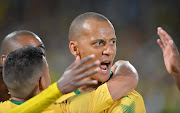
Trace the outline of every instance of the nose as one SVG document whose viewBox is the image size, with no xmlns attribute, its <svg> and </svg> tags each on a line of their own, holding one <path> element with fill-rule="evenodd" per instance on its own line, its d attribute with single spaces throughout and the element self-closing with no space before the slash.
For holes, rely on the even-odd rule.
<svg viewBox="0 0 180 113">
<path fill-rule="evenodd" d="M 109 45 L 105 46 L 105 47 L 102 54 L 105 55 L 109 56 L 112 55 L 113 51 L 111 46 Z"/>
</svg>

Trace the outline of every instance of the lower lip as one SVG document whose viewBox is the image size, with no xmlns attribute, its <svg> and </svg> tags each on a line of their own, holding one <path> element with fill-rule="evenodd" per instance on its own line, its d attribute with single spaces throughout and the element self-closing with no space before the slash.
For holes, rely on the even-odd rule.
<svg viewBox="0 0 180 113">
<path fill-rule="evenodd" d="M 108 66 L 107 70 L 102 70 L 101 68 L 101 73 L 105 74 L 109 74 L 110 72 L 110 66 Z"/>
</svg>

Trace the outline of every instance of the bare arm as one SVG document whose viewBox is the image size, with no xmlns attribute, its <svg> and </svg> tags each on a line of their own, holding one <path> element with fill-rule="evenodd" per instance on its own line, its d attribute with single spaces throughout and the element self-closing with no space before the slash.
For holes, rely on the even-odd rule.
<svg viewBox="0 0 180 113">
<path fill-rule="evenodd" d="M 114 102 L 115 101 L 116 101 L 120 99 L 120 98 L 133 90 L 134 90 L 138 83 L 138 74 L 135 68 L 127 61 L 119 61 L 117 62 L 116 62 L 112 68 L 111 68 L 114 74 L 114 75 L 107 83 L 108 88 L 110 92 L 111 96 Z"/>
<path fill-rule="evenodd" d="M 158 36 L 159 34 L 160 39 L 157 40 L 157 42 L 161 48 L 163 53 L 164 61 L 166 68 L 169 74 L 172 75 L 172 76 L 174 79 L 180 91 L 180 56 L 177 48 L 173 40 L 168 33 L 166 33 L 160 26 L 157 30 Z"/>
</svg>

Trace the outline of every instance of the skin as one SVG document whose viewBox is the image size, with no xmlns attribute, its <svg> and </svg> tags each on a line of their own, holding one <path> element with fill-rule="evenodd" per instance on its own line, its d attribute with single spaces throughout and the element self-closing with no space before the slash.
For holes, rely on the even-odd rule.
<svg viewBox="0 0 180 113">
<path fill-rule="evenodd" d="M 172 75 L 172 76 L 176 83 L 180 91 L 180 56 L 177 48 L 173 40 L 170 35 L 166 32 L 160 27 L 158 27 L 157 32 L 158 36 L 159 34 L 160 39 L 157 39 L 157 43 L 158 43 L 163 53 L 164 61 L 166 68 L 169 74 Z"/>
<path fill-rule="evenodd" d="M 101 71 L 86 79 L 93 80 L 97 80 L 100 82 L 105 82 L 110 76 L 110 69 L 112 65 L 116 52 L 116 37 L 113 26 L 112 26 L 110 22 L 106 21 L 100 21 L 90 20 L 86 20 L 83 25 L 82 28 L 81 34 L 78 40 L 76 40 L 70 41 L 69 47 L 70 47 L 71 52 L 75 57 L 80 56 L 80 58 L 84 58 L 87 56 L 91 54 L 95 54 L 95 56 L 96 56 L 94 60 L 100 60 L 101 62 L 105 61 L 109 61 L 110 62 L 109 69 L 107 73 L 104 73 Z M 88 90 L 89 87 L 90 90 L 92 86 L 88 87 L 88 86 L 86 87 L 78 89 L 83 92 Z M 74 49 L 75 47 L 76 49 L 76 50 Z"/>
</svg>

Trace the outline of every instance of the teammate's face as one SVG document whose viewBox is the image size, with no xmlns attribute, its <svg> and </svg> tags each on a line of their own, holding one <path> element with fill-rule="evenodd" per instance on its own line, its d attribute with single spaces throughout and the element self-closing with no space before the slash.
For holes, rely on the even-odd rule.
<svg viewBox="0 0 180 113">
<path fill-rule="evenodd" d="M 78 46 L 79 54 L 81 58 L 81 59 L 86 57 L 91 54 L 95 54 L 95 60 L 100 60 L 101 62 L 100 66 L 99 66 L 101 69 L 101 71 L 91 76 L 91 79 L 95 79 L 101 82 L 105 82 L 110 76 L 110 72 L 111 68 L 116 52 L 116 37 L 114 29 L 110 22 L 106 21 L 102 21 L 86 20 L 83 26 L 83 30 L 82 34 L 77 42 Z"/>
</svg>

